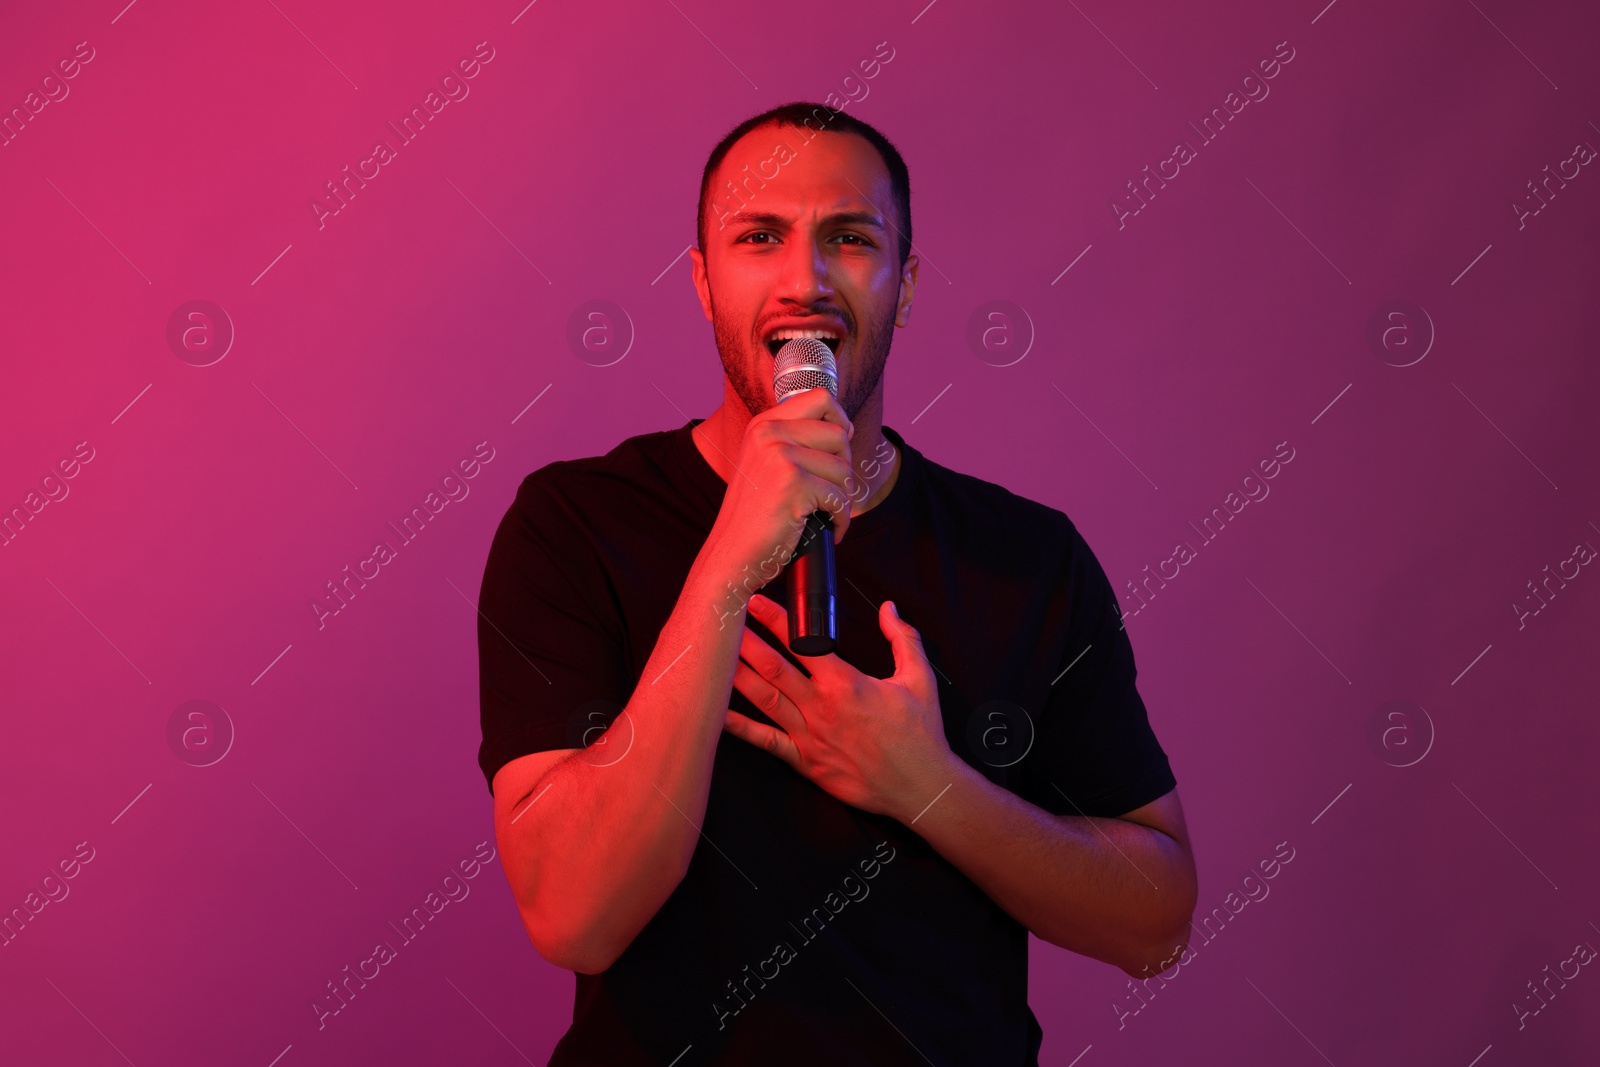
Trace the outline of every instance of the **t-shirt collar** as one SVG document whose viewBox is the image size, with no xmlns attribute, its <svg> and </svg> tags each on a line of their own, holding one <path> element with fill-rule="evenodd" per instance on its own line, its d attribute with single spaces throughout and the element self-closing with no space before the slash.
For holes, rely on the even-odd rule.
<svg viewBox="0 0 1600 1067">
<path fill-rule="evenodd" d="M 882 435 L 900 454 L 901 466 L 895 482 L 886 495 L 868 511 L 852 519 L 846 543 L 870 532 L 891 526 L 909 511 L 921 470 L 921 455 L 888 425 L 882 425 Z M 695 442 L 692 431 L 704 419 L 694 418 L 672 432 L 675 455 L 681 472 L 709 509 L 712 518 L 720 508 L 728 485 L 704 458 Z"/>
</svg>

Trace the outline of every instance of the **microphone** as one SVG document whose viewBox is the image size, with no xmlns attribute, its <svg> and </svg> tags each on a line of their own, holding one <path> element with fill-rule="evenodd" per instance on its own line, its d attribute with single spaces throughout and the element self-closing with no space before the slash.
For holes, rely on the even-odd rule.
<svg viewBox="0 0 1600 1067">
<path fill-rule="evenodd" d="M 837 646 L 835 553 L 831 516 L 826 510 L 817 510 L 808 516 L 805 529 L 786 568 L 789 647 L 798 656 L 816 657 L 833 653 Z M 779 404 L 789 396 L 811 388 L 826 388 L 830 394 L 837 397 L 838 381 L 836 363 L 831 349 L 818 338 L 799 337 L 788 340 L 777 352 L 774 369 L 774 393 Z"/>
</svg>

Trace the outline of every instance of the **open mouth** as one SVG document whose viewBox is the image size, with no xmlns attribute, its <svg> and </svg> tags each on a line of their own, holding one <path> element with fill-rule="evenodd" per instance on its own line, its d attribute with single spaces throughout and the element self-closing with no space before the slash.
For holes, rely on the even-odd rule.
<svg viewBox="0 0 1600 1067">
<path fill-rule="evenodd" d="M 784 337 L 777 337 L 767 341 L 766 346 L 770 354 L 775 358 L 783 345 L 794 338 Z M 825 336 L 816 338 L 821 341 L 836 355 L 842 342 L 842 338 Z"/>
</svg>

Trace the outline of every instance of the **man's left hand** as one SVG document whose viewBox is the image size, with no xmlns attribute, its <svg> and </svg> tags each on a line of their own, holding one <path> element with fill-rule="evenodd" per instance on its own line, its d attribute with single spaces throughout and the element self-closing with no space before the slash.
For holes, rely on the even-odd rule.
<svg viewBox="0 0 1600 1067">
<path fill-rule="evenodd" d="M 892 601 L 885 601 L 879 609 L 879 624 L 893 651 L 896 672 L 886 680 L 867 676 L 834 654 L 804 658 L 809 679 L 750 629 L 745 629 L 733 686 L 783 729 L 776 729 L 729 709 L 724 728 L 730 733 L 777 756 L 834 797 L 857 808 L 909 821 L 953 779 L 949 767 L 956 758 L 946 740 L 935 680 L 918 632 L 898 616 Z M 749 600 L 749 613 L 788 646 L 787 609 L 757 593 Z"/>
</svg>

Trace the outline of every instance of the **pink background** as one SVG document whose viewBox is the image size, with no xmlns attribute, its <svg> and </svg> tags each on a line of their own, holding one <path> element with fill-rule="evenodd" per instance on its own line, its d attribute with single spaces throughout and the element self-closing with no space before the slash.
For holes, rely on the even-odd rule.
<svg viewBox="0 0 1600 1067">
<path fill-rule="evenodd" d="M 1600 947 L 1595 705 L 1600 576 L 1585 566 L 1534 616 L 1528 584 L 1600 538 L 1594 352 L 1600 175 L 1587 164 L 1534 216 L 1529 183 L 1599 139 L 1596 8 L 1579 2 L 1233 5 L 823 3 L 794 9 L 694 0 L 324 6 L 296 0 L 230 5 L 116 1 L 0 16 L 0 106 L 9 114 L 83 40 L 95 55 L 1 150 L 0 508 L 57 494 L 0 547 L 5 626 L 1 910 L 20 909 L 82 841 L 93 855 L 0 953 L 0 1019 L 8 1060 L 84 1064 L 543 1063 L 570 1016 L 572 981 L 527 943 L 497 858 L 320 1031 L 311 1003 L 493 834 L 478 745 L 474 604 L 492 531 L 528 471 L 711 413 L 722 374 L 688 269 L 700 169 L 715 140 L 741 119 L 778 103 L 842 93 L 907 156 L 923 286 L 889 363 L 885 421 L 931 458 L 1060 508 L 1077 522 L 1125 600 L 1145 701 L 1179 780 L 1200 869 L 1200 919 L 1285 841 L 1295 858 L 1135 1015 L 1121 971 L 1034 940 L 1031 994 L 1049 1064 L 1591 1064 L 1600 1030 L 1600 977 L 1586 967 L 1519 1030 L 1514 1006 L 1583 941 Z M 483 40 L 494 55 L 420 134 L 320 228 L 310 203 Z M 495 457 L 321 629 L 310 605 L 484 441 Z M 218 305 L 236 337 L 211 365 L 167 341 L 168 319 L 191 299 Z M 1295 456 L 1212 544 L 1190 531 L 1285 440 Z M 1190 130 L 1283 41 L 1294 56 L 1211 144 Z M 1198 155 L 1120 227 L 1111 202 L 1183 138 Z M 588 300 L 612 301 L 622 359 L 568 346 L 568 319 Z M 1199 553 L 1142 608 L 1126 586 L 1188 539 Z M 975 311 L 997 299 L 1017 308 L 986 350 L 966 342 Z M 168 727 L 189 700 L 216 706 L 186 742 Z M 1375 347 L 1368 324 L 1395 300 L 1413 305 Z M 871 81 L 845 80 L 885 40 L 895 56 Z M 41 481 L 83 441 L 94 456 L 65 481 Z"/>
</svg>

